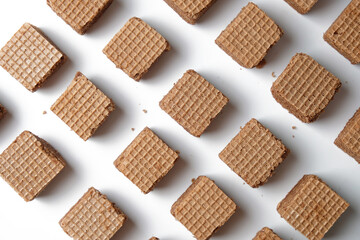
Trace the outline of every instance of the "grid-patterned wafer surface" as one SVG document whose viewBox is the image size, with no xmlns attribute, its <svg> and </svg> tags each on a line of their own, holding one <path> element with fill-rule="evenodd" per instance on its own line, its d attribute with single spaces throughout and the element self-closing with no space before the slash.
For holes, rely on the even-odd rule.
<svg viewBox="0 0 360 240">
<path fill-rule="evenodd" d="M 108 7 L 109 7 L 113 0 L 47 0 L 47 4 L 51 7 L 54 12 L 76 31 L 80 34 L 84 34 L 96 21 Z"/>
<path fill-rule="evenodd" d="M 228 98 L 225 96 L 211 84 L 200 75 L 192 70 L 188 70 L 169 92 L 160 102 L 160 107 L 166 112 L 185 129 L 191 134 L 197 137 L 201 135 L 210 124 L 212 119 L 214 119 L 228 102 Z"/>
<path fill-rule="evenodd" d="M 273 230 L 267 227 L 264 227 L 259 231 L 253 239 L 254 240 L 282 240 L 279 236 L 272 231 Z"/>
<path fill-rule="evenodd" d="M 291 60 L 289 64 L 283 72 L 273 84 L 271 90 L 274 97 L 279 103 L 291 113 L 304 122 L 311 122 L 316 120 L 333 98 L 335 94 L 341 86 L 340 80 L 309 56 L 302 53 L 297 53 Z"/>
<path fill-rule="evenodd" d="M 289 5 L 293 7 L 296 11 L 302 14 L 304 14 L 310 11 L 312 7 L 316 4 L 318 0 L 285 0 Z"/>
<path fill-rule="evenodd" d="M 5 106 L 4 108 L 0 103 L 0 119 L 1 119 L 5 116 L 6 112 Z"/>
<path fill-rule="evenodd" d="M 33 92 L 37 90 L 43 83 L 58 67 L 62 65 L 65 60 L 65 55 L 51 43 L 47 39 L 41 32 L 29 23 L 25 23 L 13 36 L 0 51 L 0 64 L 9 74 L 20 82 L 24 87 Z"/>
<path fill-rule="evenodd" d="M 175 162 L 178 158 L 178 154 L 173 150 L 148 128 L 147 127 L 139 133 L 139 134 L 116 160 L 114 164 L 118 170 L 122 172 L 125 176 L 135 184 L 142 192 L 147 193 L 152 190 L 156 183 L 160 181 L 169 171 L 173 167 Z"/>
<path fill-rule="evenodd" d="M 360 108 L 359 108 L 354 115 L 348 122 L 335 141 L 335 143 L 338 147 L 351 156 L 357 161 L 360 163 Z"/>
<path fill-rule="evenodd" d="M 144 74 L 148 71 L 152 64 L 162 55 L 164 51 L 170 50 L 170 46 L 165 38 L 141 19 L 135 17 L 130 19 L 118 33 L 112 39 L 103 50 L 103 52 L 116 66 L 116 67 L 121 69 L 130 77 L 137 81 L 141 79 Z"/>
<path fill-rule="evenodd" d="M 65 163 L 61 156 L 47 143 L 42 139 L 28 131 L 23 131 L 16 139 L 0 156 L 0 175 L 22 198 L 26 201 L 30 201 L 34 199 L 50 182 L 65 166 Z"/>
<path fill-rule="evenodd" d="M 197 240 L 205 240 L 211 237 L 216 230 L 227 222 L 227 221 L 234 213 L 236 209 L 236 204 L 219 188 L 216 185 L 212 180 L 204 176 L 199 176 L 178 200 L 173 205 L 171 209 L 172 215 L 186 227 L 194 236 Z"/>
<path fill-rule="evenodd" d="M 231 141 L 218 156 L 233 170 L 233 171 L 241 177 L 252 187 L 257 187 L 265 183 L 273 174 L 277 166 L 282 163 L 289 151 L 274 135 L 259 122 L 255 119 L 251 119 Z"/>
<path fill-rule="evenodd" d="M 357 64 L 360 63 L 360 4 L 360 0 L 352 0 L 350 3 L 335 21 L 326 32 L 324 35 L 324 39 L 353 64 Z"/>
<path fill-rule="evenodd" d="M 82 74 L 78 72 L 66 91 L 62 94 L 52 106 L 51 110 L 85 141 L 90 137 L 105 120 L 108 116 L 115 108 L 113 101 L 103 93 Z"/>
<path fill-rule="evenodd" d="M 221 48 L 237 62 L 244 67 L 248 68 L 252 68 L 258 65 L 262 61 L 269 50 L 281 37 L 283 33 L 282 29 L 255 4 L 250 2 L 247 6 L 245 6 L 237 16 L 218 37 L 216 40 L 217 45 Z"/>
<path fill-rule="evenodd" d="M 127 217 L 122 213 L 120 209 L 116 207 L 114 203 L 110 202 L 105 195 L 102 194 L 92 186 L 59 222 L 60 225 L 67 234 L 74 239 L 79 240 L 108 240 L 122 227 Z"/>
<path fill-rule="evenodd" d="M 282 218 L 284 218 L 287 222 L 304 235 L 310 240 L 321 240 L 324 236 L 346 209 L 348 208 L 349 204 L 329 187 L 320 179 L 314 175 L 305 175 L 298 183 L 278 205 L 277 209 Z"/>
</svg>

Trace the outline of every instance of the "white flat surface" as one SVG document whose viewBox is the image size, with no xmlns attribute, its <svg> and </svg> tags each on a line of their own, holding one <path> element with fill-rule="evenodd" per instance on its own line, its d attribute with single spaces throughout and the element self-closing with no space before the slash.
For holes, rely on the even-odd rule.
<svg viewBox="0 0 360 240">
<path fill-rule="evenodd" d="M 4 150 L 22 130 L 29 130 L 51 143 L 63 156 L 69 165 L 33 202 L 25 203 L 4 180 L 0 180 L 0 239 L 69 239 L 57 223 L 60 219 L 91 185 L 112 199 L 130 218 L 113 239 L 147 239 L 152 236 L 158 236 L 161 240 L 192 239 L 192 235 L 170 214 L 170 207 L 198 175 L 206 175 L 211 178 L 235 201 L 239 208 L 230 221 L 217 232 L 212 239 L 250 239 L 264 226 L 272 227 L 283 239 L 306 239 L 280 218 L 275 206 L 304 174 L 317 174 L 352 205 L 325 237 L 325 239 L 359 239 L 360 229 L 360 165 L 336 147 L 333 142 L 339 132 L 360 105 L 360 66 L 352 65 L 322 39 L 322 34 L 351 0 L 320 0 L 308 15 L 300 15 L 282 0 L 253 0 L 284 29 L 285 35 L 270 51 L 266 58 L 267 63 L 263 69 L 244 69 L 223 52 L 213 41 L 248 1 L 230 0 L 220 0 L 206 13 L 198 24 L 194 26 L 187 24 L 162 0 L 116 0 L 86 35 L 80 36 L 59 18 L 46 4 L 45 0 L 24 0 L 8 1 L 2 0 L 0 10 L 0 46 L 4 45 L 25 21 L 36 25 L 68 55 L 69 61 L 49 79 L 46 85 L 35 93 L 30 93 L 4 70 L 0 68 L 0 101 L 8 110 L 10 114 L 0 122 L 0 151 Z M 272 71 L 278 76 L 296 52 L 306 52 L 342 80 L 343 86 L 316 123 L 304 124 L 286 111 L 271 97 L 270 88 L 273 81 Z M 258 189 L 253 189 L 247 185 L 218 158 L 218 154 L 246 122 L 254 116 L 284 142 L 291 152 L 268 183 Z M 158 103 L 187 69 L 193 68 L 230 98 L 230 103 L 200 138 L 194 138 L 159 108 Z M 163 55 L 141 82 L 136 82 L 114 66 L 102 53 L 102 49 L 117 31 L 133 16 L 140 17 L 160 32 L 171 44 L 173 50 Z M 113 166 L 113 161 L 145 126 L 149 126 L 174 149 L 181 151 L 181 158 L 169 173 L 151 193 L 145 195 Z M 116 103 L 117 109 L 91 139 L 85 142 L 48 109 L 66 88 L 77 71 L 81 71 Z"/>
</svg>

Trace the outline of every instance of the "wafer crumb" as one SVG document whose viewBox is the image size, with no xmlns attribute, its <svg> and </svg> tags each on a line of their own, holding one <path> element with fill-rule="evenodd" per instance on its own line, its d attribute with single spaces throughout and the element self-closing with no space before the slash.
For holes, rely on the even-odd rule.
<svg viewBox="0 0 360 240">
<path fill-rule="evenodd" d="M 292 126 L 292 129 L 296 129 L 296 126 Z"/>
<path fill-rule="evenodd" d="M 135 128 L 131 128 L 132 131 L 135 131 Z"/>
<path fill-rule="evenodd" d="M 44 110 L 43 113 L 43 115 L 47 114 L 47 111 Z"/>
<path fill-rule="evenodd" d="M 293 136 L 292 134 L 292 138 L 295 138 L 294 134 Z"/>
<path fill-rule="evenodd" d="M 141 110 L 145 113 L 149 112 L 145 109 Z"/>
<path fill-rule="evenodd" d="M 272 77 L 276 78 L 276 76 L 275 72 L 273 72 L 271 73 Z"/>
</svg>

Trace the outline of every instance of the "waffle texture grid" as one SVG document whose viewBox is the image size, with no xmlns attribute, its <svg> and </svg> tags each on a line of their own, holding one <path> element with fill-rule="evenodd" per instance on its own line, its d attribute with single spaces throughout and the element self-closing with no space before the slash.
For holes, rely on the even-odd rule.
<svg viewBox="0 0 360 240">
<path fill-rule="evenodd" d="M 282 240 L 278 235 L 273 232 L 273 230 L 267 227 L 264 227 L 259 231 L 253 239 L 254 240 Z"/>
<path fill-rule="evenodd" d="M 294 8 L 295 10 L 301 14 L 305 14 L 309 12 L 313 6 L 317 3 L 318 0 L 285 0 L 288 4 Z"/>
</svg>

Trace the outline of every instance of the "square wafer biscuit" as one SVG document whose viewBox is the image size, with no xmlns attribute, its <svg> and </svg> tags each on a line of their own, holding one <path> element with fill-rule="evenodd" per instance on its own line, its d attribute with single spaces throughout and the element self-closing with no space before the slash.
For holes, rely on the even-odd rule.
<svg viewBox="0 0 360 240">
<path fill-rule="evenodd" d="M 35 92 L 39 88 L 40 88 L 47 78 L 55 72 L 65 61 L 66 57 L 40 30 L 28 23 L 25 23 L 13 36 L 1 50 L 0 53 L 0 64 L 10 75 L 16 79 L 31 92 Z"/>
<path fill-rule="evenodd" d="M 163 99 L 159 103 L 160 107 L 167 113 L 187 131 L 198 138 L 205 130 L 228 102 L 228 98 L 225 96 L 210 83 L 203 78 L 203 77 L 193 70 L 188 70 Z"/>
<path fill-rule="evenodd" d="M 253 239 L 254 240 L 282 240 L 278 235 L 273 232 L 273 230 L 267 227 L 264 227 L 259 231 Z"/>
<path fill-rule="evenodd" d="M 287 222 L 304 235 L 310 240 L 321 240 L 324 236 L 337 220 L 345 211 L 350 205 L 321 180 L 321 179 L 314 175 L 305 175 L 287 195 L 278 205 L 277 209 L 282 218 L 284 218 Z"/>
<path fill-rule="evenodd" d="M 22 198 L 26 201 L 31 201 L 54 179 L 65 166 L 65 162 L 58 152 L 44 140 L 40 138 L 28 131 L 23 131 L 16 139 L 0 156 L 0 175 Z"/>
<path fill-rule="evenodd" d="M 5 116 L 6 112 L 5 106 L 4 108 L 0 103 L 0 119 L 1 119 Z"/>
<path fill-rule="evenodd" d="M 215 42 L 223 50 L 237 62 L 242 66 L 246 68 L 252 68 L 258 65 L 264 58 L 271 47 L 278 41 L 279 41 L 283 33 L 282 29 L 255 4 L 251 2 L 243 8 L 237 16 L 218 37 Z"/>
<path fill-rule="evenodd" d="M 171 48 L 169 44 L 165 38 L 141 19 L 133 17 L 123 27 L 112 39 L 103 50 L 103 52 L 115 65 L 126 73 L 130 77 L 137 81 L 139 81 L 143 76 L 163 53 Z"/>
<path fill-rule="evenodd" d="M 51 107 L 51 110 L 63 121 L 78 135 L 85 141 L 93 135 L 96 130 L 99 128 L 109 115 L 115 108 L 115 106 L 111 99 L 109 98 L 102 92 L 81 73 L 77 72 L 74 79 L 66 90 Z"/>
<path fill-rule="evenodd" d="M 205 176 L 199 176 L 171 207 L 171 214 L 189 230 L 197 240 L 205 240 L 210 238 L 218 228 L 225 224 L 228 220 L 236 211 L 236 204 L 210 179 Z"/>
<path fill-rule="evenodd" d="M 353 117 L 349 120 L 344 128 L 340 133 L 336 139 L 334 143 L 341 149 L 352 157 L 359 163 L 360 163 L 360 107 L 355 113 Z"/>
<path fill-rule="evenodd" d="M 91 187 L 58 223 L 69 236 L 76 240 L 109 240 L 123 225 L 126 219 L 126 215 L 113 203 L 108 200 L 107 196 L 102 194 L 97 190 L 95 188 Z"/>
<path fill-rule="evenodd" d="M 109 7 L 113 0 L 47 0 L 47 3 L 54 12 L 60 17 L 77 32 L 82 35 L 96 22 L 105 11 Z"/>
<path fill-rule="evenodd" d="M 283 143 L 279 140 L 267 129 L 259 122 L 255 119 L 251 119 L 231 141 L 219 155 L 220 159 L 225 163 L 248 184 L 252 187 L 256 188 L 266 183 L 273 174 L 278 165 L 281 164 L 290 151 L 285 147 Z"/>
<path fill-rule="evenodd" d="M 287 67 L 273 84 L 271 90 L 273 96 L 282 106 L 299 119 L 304 122 L 307 123 L 315 121 L 324 110 L 341 86 L 340 80 L 309 56 L 302 53 L 297 53 L 291 60 Z"/>
<path fill-rule="evenodd" d="M 360 4 L 360 0 L 352 0 L 349 4 L 324 34 L 324 40 L 327 42 L 346 58 L 353 64 L 357 64 L 360 63 Z"/>
<path fill-rule="evenodd" d="M 151 191 L 154 187 L 170 170 L 173 167 L 175 162 L 178 158 L 178 153 L 173 150 L 168 146 L 155 134 L 146 126 L 115 161 L 114 164 L 119 171 L 121 172 L 139 188 L 145 194 Z"/>
<path fill-rule="evenodd" d="M 164 0 L 167 4 L 187 22 L 191 24 L 195 24 L 202 15 L 214 4 L 216 0 Z"/>
<path fill-rule="evenodd" d="M 286 2 L 291 6 L 298 12 L 301 14 L 305 14 L 309 12 L 313 6 L 317 3 L 318 0 L 285 0 L 285 2 Z"/>
</svg>

